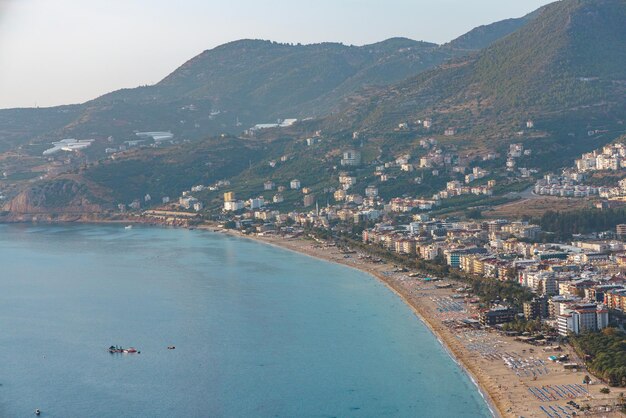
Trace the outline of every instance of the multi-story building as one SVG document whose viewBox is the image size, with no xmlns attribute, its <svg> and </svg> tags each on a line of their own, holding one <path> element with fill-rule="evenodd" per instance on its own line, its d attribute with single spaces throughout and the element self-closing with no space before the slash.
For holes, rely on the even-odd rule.
<svg viewBox="0 0 626 418">
<path fill-rule="evenodd" d="M 626 311 L 626 289 L 613 289 L 605 292 L 604 295 L 604 302 L 609 309 L 624 311 Z"/>
<path fill-rule="evenodd" d="M 461 258 L 463 255 L 478 254 L 487 254 L 487 249 L 480 247 L 474 247 L 472 248 L 452 249 L 448 249 L 444 251 L 444 256 L 445 254 L 447 264 L 454 268 L 460 268 L 461 262 Z"/>
<path fill-rule="evenodd" d="M 546 297 L 539 297 L 533 299 L 530 301 L 524 302 L 523 307 L 524 316 L 526 320 L 532 320 L 546 318 L 549 316 L 548 303 Z"/>
<path fill-rule="evenodd" d="M 344 166 L 359 166 L 361 163 L 361 153 L 356 150 L 352 149 L 343 152 L 343 157 L 341 160 L 341 165 Z"/>
<path fill-rule="evenodd" d="M 224 204 L 224 211 L 237 211 L 245 208 L 245 202 L 240 200 L 238 201 L 234 200 L 232 201 L 225 201 Z"/>
<path fill-rule="evenodd" d="M 341 172 L 339 175 L 339 183 L 345 188 L 343 189 L 347 189 L 357 183 L 357 178 L 345 172 Z"/>
<path fill-rule="evenodd" d="M 520 284 L 530 288 L 539 294 L 551 296 L 559 294 L 558 283 L 554 272 L 529 270 L 525 270 L 520 273 Z"/>
<path fill-rule="evenodd" d="M 416 244 L 415 240 L 411 239 L 402 239 L 395 242 L 395 249 L 396 253 L 404 254 L 408 254 L 411 255 L 416 253 Z"/>
<path fill-rule="evenodd" d="M 179 204 L 185 209 L 192 209 L 197 202 L 198 204 L 198 199 L 195 198 L 191 196 L 187 196 L 185 197 L 181 197 L 179 200 Z"/>
<path fill-rule="evenodd" d="M 265 202 L 263 197 L 261 195 L 261 197 L 249 199 L 248 202 L 250 209 L 257 209 L 262 207 L 265 206 Z"/>
<path fill-rule="evenodd" d="M 507 307 L 497 307 L 489 310 L 483 311 L 479 313 L 479 321 L 481 325 L 486 326 L 492 326 L 509 322 L 512 322 L 515 318 L 516 314 L 513 310 Z"/>
<path fill-rule="evenodd" d="M 549 317 L 552 318 L 556 318 L 560 315 L 564 314 L 570 305 L 576 304 L 581 302 L 583 300 L 580 297 L 567 295 L 557 295 L 559 296 L 554 296 L 549 299 L 548 303 Z"/>
<path fill-rule="evenodd" d="M 607 284 L 605 285 L 600 285 L 584 289 L 584 294 L 586 300 L 598 302 L 603 303 L 608 306 L 605 300 L 605 295 L 608 291 L 615 290 L 624 290 L 624 286 L 616 284 Z"/>
<path fill-rule="evenodd" d="M 587 304 L 581 304 L 573 306 L 562 314 L 557 316 L 557 326 L 559 334 L 565 336 L 571 333 L 577 335 L 586 331 L 596 331 L 601 330 L 607 327 L 609 319 L 608 314 L 608 309 L 603 305 L 592 303 Z"/>
<path fill-rule="evenodd" d="M 297 190 L 301 188 L 301 182 L 297 179 L 292 179 L 290 183 L 290 188 L 293 190 Z"/>
<path fill-rule="evenodd" d="M 372 197 L 374 198 L 378 196 L 378 188 L 374 186 L 369 186 L 365 189 L 365 193 L 366 197 Z"/>
</svg>

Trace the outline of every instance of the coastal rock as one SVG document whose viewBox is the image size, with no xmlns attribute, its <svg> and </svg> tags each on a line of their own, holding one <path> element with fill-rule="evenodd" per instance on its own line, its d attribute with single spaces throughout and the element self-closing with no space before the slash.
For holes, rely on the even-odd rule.
<svg viewBox="0 0 626 418">
<path fill-rule="evenodd" d="M 101 213 L 108 209 L 103 191 L 92 187 L 80 179 L 69 177 L 64 177 L 55 180 L 39 183 L 22 191 L 2 208 L 11 216 L 45 214 L 67 214 L 71 215 Z"/>
</svg>

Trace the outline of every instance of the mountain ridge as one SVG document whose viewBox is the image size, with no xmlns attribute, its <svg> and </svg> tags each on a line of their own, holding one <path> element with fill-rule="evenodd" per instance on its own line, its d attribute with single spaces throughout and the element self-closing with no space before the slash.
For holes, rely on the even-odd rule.
<svg viewBox="0 0 626 418">
<path fill-rule="evenodd" d="M 396 37 L 371 44 L 356 46 L 330 42 L 305 45 L 280 43 L 266 40 L 245 39 L 231 42 L 204 51 L 184 63 L 154 85 L 120 89 L 100 96 L 81 104 L 71 105 L 73 119 L 68 120 L 67 113 L 61 113 L 62 107 L 26 110 L 18 115 L 14 109 L 0 110 L 0 117 L 6 129 L 0 130 L 0 140 L 7 139 L 13 144 L 26 141 L 36 142 L 47 141 L 49 137 L 88 136 L 118 137 L 131 135 L 134 130 L 171 130 L 183 137 L 197 139 L 221 133 L 238 133 L 246 127 L 259 123 L 272 122 L 278 118 L 321 116 L 340 111 L 345 103 L 345 98 L 369 87 L 389 85 L 439 65 L 452 57 L 470 52 L 465 44 L 463 49 L 400 37 Z M 476 37 L 481 44 L 492 42 L 494 37 L 505 35 L 498 24 L 484 26 Z M 50 119 L 48 131 L 27 128 L 40 114 Z M 198 111 L 194 113 L 180 111 L 192 104 Z M 208 117 L 213 111 L 220 111 L 220 115 Z"/>
<path fill-rule="evenodd" d="M 608 142 L 622 131 L 626 115 L 626 49 L 626 4 L 621 0 L 563 0 L 544 7 L 520 20 L 480 29 L 475 33 L 500 33 L 500 37 L 484 49 L 460 53 L 435 63 L 445 47 L 396 37 L 370 46 L 357 47 L 331 43 L 302 46 L 246 39 L 223 47 L 217 55 L 213 50 L 195 57 L 154 87 L 138 89 L 139 95 L 132 100 L 108 96 L 103 99 L 113 112 L 129 114 L 137 108 L 135 98 L 145 114 L 156 108 L 153 124 L 159 129 L 196 113 L 213 111 L 231 119 L 249 116 L 235 110 L 237 102 L 224 91 L 235 92 L 248 103 L 251 114 L 262 103 L 272 103 L 267 122 L 278 115 L 276 109 L 286 109 L 306 115 L 316 108 L 324 108 L 329 115 L 301 122 L 289 128 L 260 131 L 242 138 L 214 137 L 160 151 L 146 151 L 146 159 L 130 153 L 86 167 L 80 175 L 110 191 L 117 202 L 141 197 L 141 191 L 162 195 L 175 195 L 196 182 L 209 184 L 223 177 L 233 180 L 233 188 L 246 197 L 261 192 L 263 178 L 287 185 L 291 178 L 298 178 L 318 193 L 335 186 L 336 171 L 342 149 L 359 148 L 367 165 L 408 154 L 415 158 L 425 154 L 418 140 L 433 138 L 460 158 L 472 161 L 489 151 L 506 157 L 509 144 L 521 141 L 532 153 L 524 158 L 524 167 L 548 170 L 568 165 L 575 156 Z M 456 174 L 431 175 L 430 171 L 420 169 L 421 183 L 412 182 L 410 173 L 399 185 L 378 183 L 371 173 L 363 176 L 361 187 L 374 180 L 382 196 L 432 195 Z M 222 67 L 230 69 L 229 87 L 216 80 L 212 72 Z M 176 90 L 175 102 L 165 103 L 154 99 L 154 94 Z M 515 176 L 505 171 L 503 159 L 500 173 L 494 161 L 492 170 L 504 184 Z M 80 115 L 105 124 L 106 119 L 94 101 L 94 112 Z M 378 70 L 384 76 L 402 78 L 400 82 L 372 83 Z M 394 68 L 418 74 L 405 79 L 391 72 Z M 302 194 L 286 195 L 297 205 Z M 430 118 L 433 127 L 426 128 L 418 122 Z M 277 94 L 274 85 L 288 89 L 288 94 Z M 321 135 L 310 142 L 305 140 L 320 130 Z M 209 194 L 212 204 L 219 206 L 219 199 Z M 185 155 L 202 155 L 202 159 L 188 159 Z M 161 117 L 174 107 L 178 110 L 167 117 Z M 208 160 L 214 167 L 209 171 L 203 164 Z M 418 72 L 411 65 L 429 68 Z M 161 163 L 152 164 L 151 154 Z M 138 121 L 127 121 L 126 129 Z M 184 109 L 194 103 L 196 110 Z M 428 63 L 423 53 L 435 61 Z M 302 86 L 300 80 L 313 80 Z M 452 135 L 443 133 L 452 127 Z"/>
<path fill-rule="evenodd" d="M 559 113 L 576 107 L 611 106 L 621 107 L 624 103 L 619 100 L 626 74 L 626 29 L 619 22 L 626 21 L 625 4 L 618 0 L 565 0 L 545 6 L 521 29 L 499 40 L 480 52 L 456 59 L 394 86 L 374 92 L 368 101 L 364 101 L 361 109 L 350 109 L 353 125 L 348 129 L 374 129 L 379 124 L 382 129 L 387 129 L 407 118 L 441 117 L 446 124 L 466 123 L 473 118 L 482 124 L 484 117 L 505 120 L 504 115 L 513 112 L 515 118 Z M 615 48 L 608 52 L 604 39 L 610 39 Z"/>
</svg>

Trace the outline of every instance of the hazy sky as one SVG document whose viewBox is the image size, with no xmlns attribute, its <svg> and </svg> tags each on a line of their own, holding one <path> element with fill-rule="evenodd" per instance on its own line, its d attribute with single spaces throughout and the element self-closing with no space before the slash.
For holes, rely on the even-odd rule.
<svg viewBox="0 0 626 418">
<path fill-rule="evenodd" d="M 512 17 L 518 17 L 551 2 L 547 0 L 212 0 L 0 0 L 0 108 L 42 106 L 81 102 L 115 89 L 155 83 L 196 54 L 226 42 L 243 38 L 269 39 L 283 42 L 306 43 L 333 41 L 360 45 L 398 36 L 441 43 L 448 41 L 477 26 Z"/>
</svg>

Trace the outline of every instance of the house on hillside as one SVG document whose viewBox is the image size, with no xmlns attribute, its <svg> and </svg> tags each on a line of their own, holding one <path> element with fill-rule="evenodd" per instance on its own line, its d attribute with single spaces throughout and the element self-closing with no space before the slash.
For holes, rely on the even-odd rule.
<svg viewBox="0 0 626 418">
<path fill-rule="evenodd" d="M 343 157 L 340 162 L 342 166 L 359 166 L 361 163 L 361 154 L 359 151 L 352 149 L 343 152 Z"/>
</svg>

